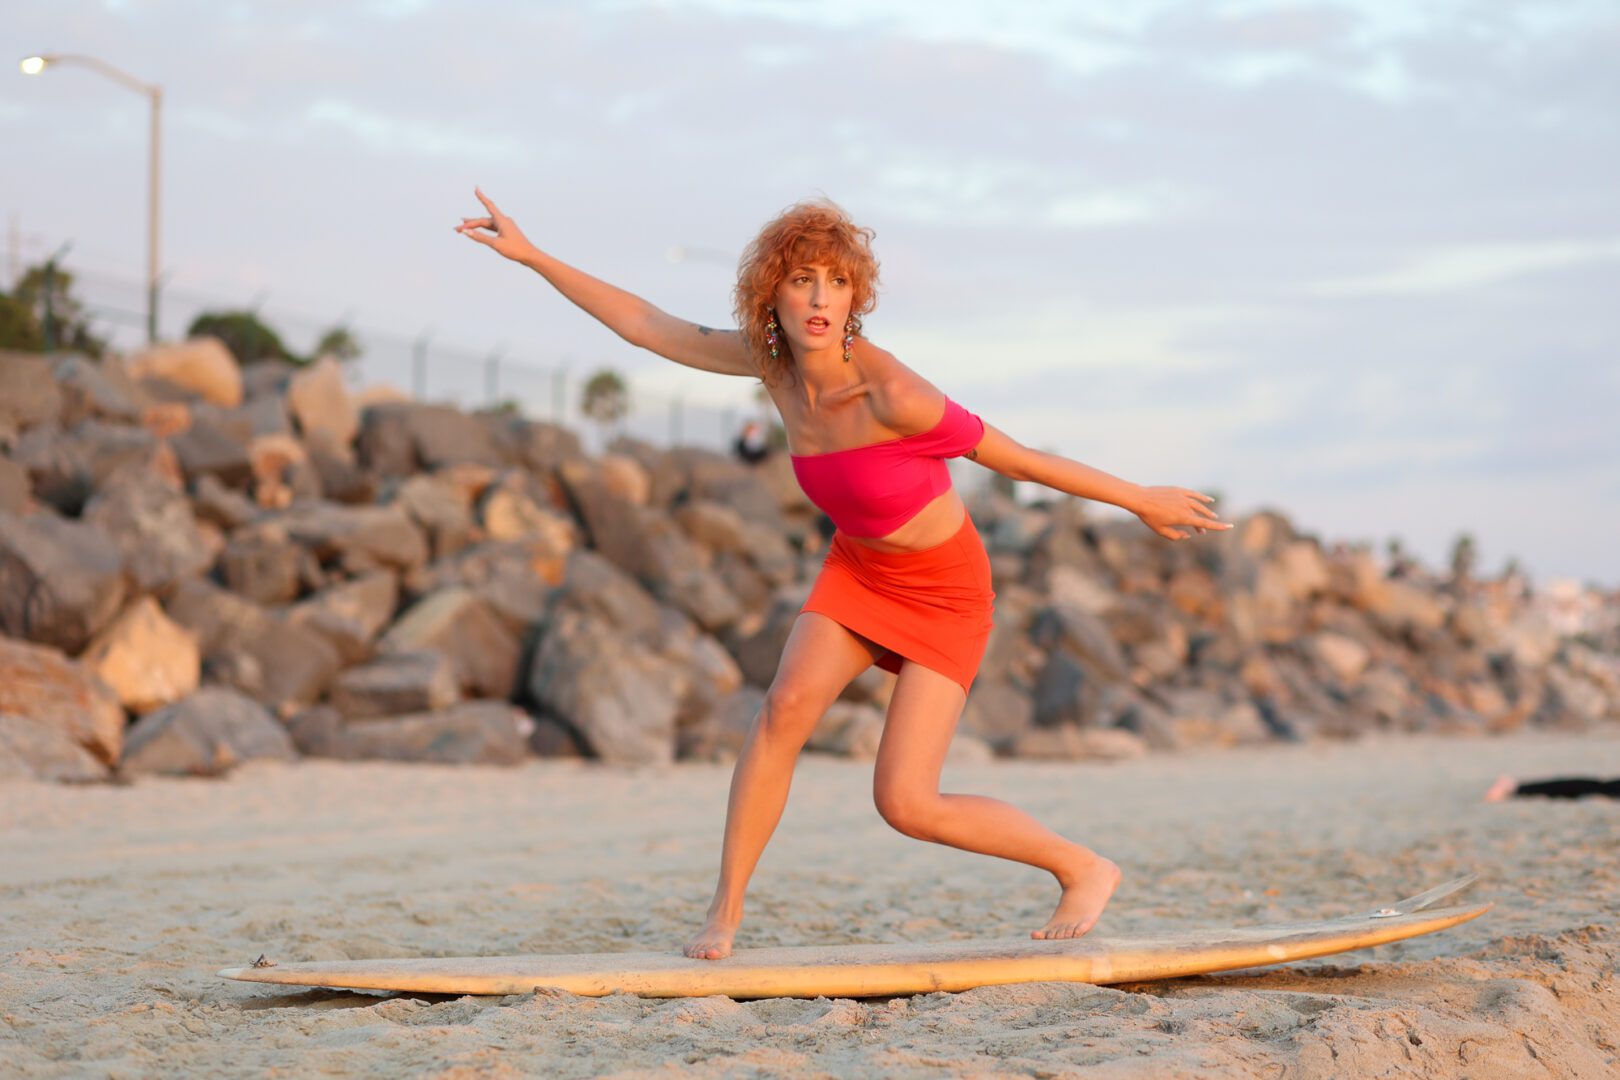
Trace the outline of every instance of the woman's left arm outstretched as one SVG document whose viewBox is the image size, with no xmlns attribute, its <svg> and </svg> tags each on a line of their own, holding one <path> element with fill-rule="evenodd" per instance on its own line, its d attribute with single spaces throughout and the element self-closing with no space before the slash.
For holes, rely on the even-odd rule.
<svg viewBox="0 0 1620 1080">
<path fill-rule="evenodd" d="M 1149 528 L 1169 540 L 1180 540 L 1192 535 L 1184 529 L 1203 531 L 1231 529 L 1232 523 L 1222 522 L 1208 504 L 1214 502 L 1211 496 L 1185 488 L 1170 486 L 1143 486 L 1126 481 L 1086 465 L 1055 454 L 1030 449 L 986 423 L 984 436 L 976 448 L 964 456 L 983 466 L 1015 480 L 1034 482 L 1078 497 L 1114 504 L 1138 516 Z"/>
</svg>

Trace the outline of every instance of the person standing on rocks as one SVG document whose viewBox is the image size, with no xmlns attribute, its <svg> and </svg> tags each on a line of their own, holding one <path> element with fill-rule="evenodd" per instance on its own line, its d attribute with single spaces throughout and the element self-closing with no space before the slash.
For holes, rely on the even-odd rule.
<svg viewBox="0 0 1620 1080">
<path fill-rule="evenodd" d="M 1032 450 L 976 416 L 862 334 L 862 318 L 874 308 L 878 275 L 869 229 L 859 228 L 830 201 L 799 203 L 766 224 L 742 257 L 733 299 L 739 330 L 712 329 L 677 318 L 540 250 L 477 188 L 487 215 L 463 218 L 456 231 L 537 272 L 565 297 L 630 343 L 692 368 L 762 380 L 786 427 L 793 467 L 803 490 L 837 525 L 825 562 L 786 642 L 775 676 L 738 757 L 731 783 L 718 884 L 704 924 L 682 950 L 690 958 L 717 959 L 730 955 L 749 879 L 784 809 L 797 756 L 823 714 L 851 680 L 874 663 L 897 675 L 875 763 L 874 802 L 885 821 L 908 836 L 1042 867 L 1054 875 L 1062 893 L 1050 921 L 1030 934 L 1035 939 L 1076 938 L 1092 929 L 1122 876 L 1116 864 L 998 799 L 939 791 L 942 764 L 990 634 L 993 595 L 986 552 L 943 459 L 962 456 L 1010 478 L 1126 508 L 1169 541 L 1230 526 L 1211 509 L 1212 497 L 1181 487 L 1140 486 L 1055 454 Z"/>
</svg>

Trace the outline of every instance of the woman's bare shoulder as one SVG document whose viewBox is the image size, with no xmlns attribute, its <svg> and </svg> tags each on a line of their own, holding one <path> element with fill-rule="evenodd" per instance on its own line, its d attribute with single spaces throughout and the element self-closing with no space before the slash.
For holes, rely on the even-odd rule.
<svg viewBox="0 0 1620 1080">
<path fill-rule="evenodd" d="M 900 433 L 918 433 L 929 430 L 937 423 L 944 405 L 945 395 L 925 378 L 904 364 L 890 352 L 868 342 L 862 358 L 872 390 L 871 400 L 874 412 L 881 423 Z"/>
</svg>

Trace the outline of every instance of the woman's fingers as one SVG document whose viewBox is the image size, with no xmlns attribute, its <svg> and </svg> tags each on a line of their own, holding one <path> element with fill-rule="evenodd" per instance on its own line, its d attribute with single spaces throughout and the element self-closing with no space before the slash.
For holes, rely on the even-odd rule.
<svg viewBox="0 0 1620 1080">
<path fill-rule="evenodd" d="M 501 216 L 500 212 L 493 202 L 481 192 L 482 191 L 475 186 L 475 195 L 490 213 L 492 217 L 497 218 Z"/>
</svg>

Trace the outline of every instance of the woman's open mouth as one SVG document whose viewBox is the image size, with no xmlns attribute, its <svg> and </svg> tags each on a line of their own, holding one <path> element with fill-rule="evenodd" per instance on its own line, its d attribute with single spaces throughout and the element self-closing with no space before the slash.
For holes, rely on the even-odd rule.
<svg viewBox="0 0 1620 1080">
<path fill-rule="evenodd" d="M 808 319 L 805 324 L 810 333 L 817 334 L 826 332 L 830 325 L 827 319 L 818 316 Z"/>
</svg>

